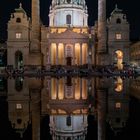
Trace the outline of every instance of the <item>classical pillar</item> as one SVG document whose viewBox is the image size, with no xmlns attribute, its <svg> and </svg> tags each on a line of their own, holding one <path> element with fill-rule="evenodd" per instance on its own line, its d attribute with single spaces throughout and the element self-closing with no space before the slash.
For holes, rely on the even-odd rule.
<svg viewBox="0 0 140 140">
<path fill-rule="evenodd" d="M 31 42 L 30 51 L 33 52 L 40 52 L 40 0 L 32 0 L 32 9 L 31 13 L 32 17 L 32 21 L 31 36 Z"/>
<path fill-rule="evenodd" d="M 106 0 L 98 0 L 98 46 L 97 50 L 100 54 L 101 53 L 106 51 Z"/>
</svg>

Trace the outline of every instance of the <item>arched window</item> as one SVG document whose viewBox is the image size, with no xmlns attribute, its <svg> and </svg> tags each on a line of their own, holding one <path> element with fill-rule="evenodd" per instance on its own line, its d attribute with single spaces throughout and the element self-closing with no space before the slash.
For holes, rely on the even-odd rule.
<svg viewBox="0 0 140 140">
<path fill-rule="evenodd" d="M 119 18 L 117 18 L 116 22 L 117 24 L 121 24 L 121 19 Z"/>
<path fill-rule="evenodd" d="M 69 24 L 70 26 L 71 22 L 71 15 L 67 15 L 66 18 L 66 24 Z"/>
<path fill-rule="evenodd" d="M 16 21 L 18 23 L 22 22 L 21 21 L 21 18 L 17 18 Z"/>
<path fill-rule="evenodd" d="M 15 80 L 15 88 L 19 93 L 23 88 L 23 78 L 21 77 L 17 77 Z"/>
<path fill-rule="evenodd" d="M 17 51 L 15 54 L 15 67 L 19 69 L 23 67 L 23 55 L 21 51 Z"/>
<path fill-rule="evenodd" d="M 67 116 L 66 120 L 66 124 L 67 126 L 71 126 L 71 116 Z"/>
<path fill-rule="evenodd" d="M 71 3 L 71 0 L 67 0 L 67 3 Z"/>
</svg>

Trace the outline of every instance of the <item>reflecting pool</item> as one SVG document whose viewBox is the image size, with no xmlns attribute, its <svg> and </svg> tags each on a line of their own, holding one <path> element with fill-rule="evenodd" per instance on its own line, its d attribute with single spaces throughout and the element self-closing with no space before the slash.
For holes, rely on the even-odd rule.
<svg viewBox="0 0 140 140">
<path fill-rule="evenodd" d="M 77 76 L 73 77 L 69 76 L 61 77 L 53 77 L 47 76 L 45 77 L 8 77 L 10 78 L 1 77 L 0 80 L 0 137 L 5 138 L 7 140 L 72 140 L 105 140 L 136 139 L 140 138 L 139 134 L 140 128 L 140 79 L 138 76 L 137 78 L 129 77 L 130 78 L 116 76 L 112 77 L 79 77 Z"/>
</svg>

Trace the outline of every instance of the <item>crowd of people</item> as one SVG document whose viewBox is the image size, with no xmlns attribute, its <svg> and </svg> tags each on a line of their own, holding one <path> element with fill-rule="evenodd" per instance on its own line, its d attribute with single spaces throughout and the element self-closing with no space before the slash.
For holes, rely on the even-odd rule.
<svg viewBox="0 0 140 140">
<path fill-rule="evenodd" d="M 24 67 L 17 69 L 19 68 L 7 67 L 5 69 L 5 73 L 8 75 L 27 75 L 31 74 L 38 75 L 70 75 L 102 75 L 127 75 L 125 76 L 139 75 L 140 73 L 137 72 L 134 68 L 130 67 L 124 67 L 123 69 L 119 70 L 118 68 L 111 65 L 105 66 L 62 66 L 58 65 L 60 66 L 52 66 L 48 68 L 42 67 L 38 67 L 34 66 L 30 67 Z"/>
</svg>

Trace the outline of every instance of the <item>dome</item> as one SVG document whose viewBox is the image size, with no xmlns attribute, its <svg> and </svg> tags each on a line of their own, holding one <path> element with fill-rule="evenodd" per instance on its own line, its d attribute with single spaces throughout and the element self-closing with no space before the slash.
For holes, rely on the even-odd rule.
<svg viewBox="0 0 140 140">
<path fill-rule="evenodd" d="M 52 3 L 50 7 L 49 18 L 49 22 L 50 20 L 49 25 L 52 26 L 58 26 L 56 27 L 61 26 L 61 27 L 64 26 L 78 26 L 82 27 L 83 26 L 87 26 L 88 16 L 87 11 L 87 7 L 85 1 L 86 0 L 52 0 Z"/>
</svg>

